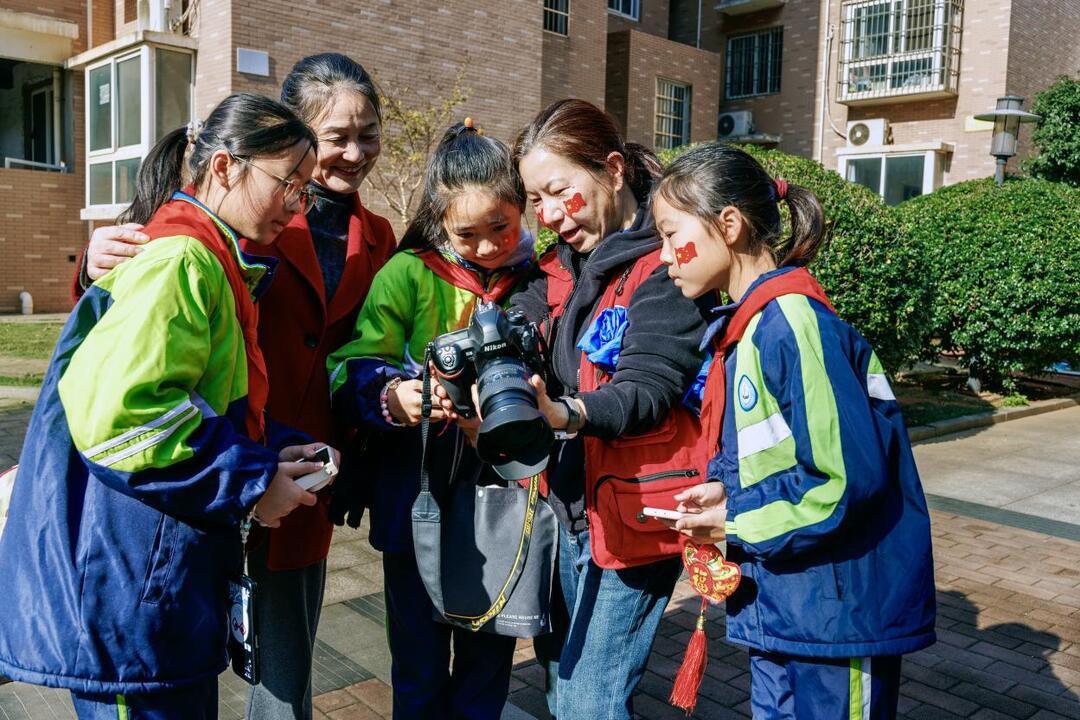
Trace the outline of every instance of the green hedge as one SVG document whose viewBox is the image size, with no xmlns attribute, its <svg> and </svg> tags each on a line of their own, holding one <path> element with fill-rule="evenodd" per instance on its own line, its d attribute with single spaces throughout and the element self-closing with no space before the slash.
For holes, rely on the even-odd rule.
<svg viewBox="0 0 1080 720">
<path fill-rule="evenodd" d="M 753 146 L 743 147 L 774 176 L 811 189 L 822 202 L 831 233 L 830 241 L 810 267 L 827 291 L 839 314 L 859 330 L 871 343 L 885 366 L 891 371 L 901 369 L 926 352 L 929 342 L 932 295 L 932 279 L 921 242 L 902 233 L 894 213 L 871 191 L 847 181 L 811 160 Z M 681 148 L 661 154 L 661 162 L 668 163 L 688 148 Z"/>
<path fill-rule="evenodd" d="M 1080 356 L 1080 190 L 1059 183 L 1030 179 L 1010 179 L 999 189 L 989 178 L 952 185 L 897 206 L 896 213 L 906 236 L 925 244 L 937 284 L 932 325 L 943 350 L 963 350 L 963 361 L 982 380 L 1011 389 L 1010 372 L 1039 373 L 1055 361 L 1076 361 Z"/>
</svg>

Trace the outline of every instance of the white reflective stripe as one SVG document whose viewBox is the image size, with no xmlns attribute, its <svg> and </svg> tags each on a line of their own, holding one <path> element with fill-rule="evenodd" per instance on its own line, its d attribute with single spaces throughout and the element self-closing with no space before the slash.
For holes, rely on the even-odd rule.
<svg viewBox="0 0 1080 720">
<path fill-rule="evenodd" d="M 217 417 L 217 414 L 214 410 L 201 396 L 196 393 L 192 392 L 190 396 L 192 402 L 199 410 L 202 414 L 204 418 L 210 418 Z"/>
<path fill-rule="evenodd" d="M 188 420 L 197 415 L 199 410 L 190 405 L 190 411 L 178 419 L 175 424 L 156 434 L 140 442 L 93 462 L 100 465 L 107 467 L 136 454 L 146 449 L 162 442 L 169 437 Z"/>
<path fill-rule="evenodd" d="M 862 658 L 861 667 L 861 698 L 862 702 L 861 709 L 861 716 L 862 720 L 870 720 L 872 683 L 871 666 L 872 658 L 868 656 Z"/>
<path fill-rule="evenodd" d="M 83 455 L 88 458 L 104 453 L 110 449 L 129 441 L 168 422 L 173 418 L 193 407 L 192 401 L 188 399 L 149 423 L 129 430 L 116 437 L 83 451 Z"/>
<path fill-rule="evenodd" d="M 792 432 L 781 413 L 777 412 L 763 420 L 738 431 L 737 441 L 738 445 L 738 457 L 741 459 L 776 446 L 786 439 L 792 436 Z"/>
<path fill-rule="evenodd" d="M 867 387 L 869 396 L 876 399 L 886 401 L 895 401 L 896 399 L 885 374 L 867 374 Z"/>
</svg>

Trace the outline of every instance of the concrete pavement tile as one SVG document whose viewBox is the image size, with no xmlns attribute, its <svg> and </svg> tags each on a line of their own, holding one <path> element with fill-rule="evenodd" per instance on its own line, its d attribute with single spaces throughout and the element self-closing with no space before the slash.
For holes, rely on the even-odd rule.
<svg viewBox="0 0 1080 720">
<path fill-rule="evenodd" d="M 1037 494 L 1014 500 L 1002 506 L 1006 509 L 1074 524 L 1080 524 L 1080 480 L 1048 489 Z M 1080 460 L 1077 467 L 1080 468 Z"/>
<path fill-rule="evenodd" d="M 1027 475 L 998 467 L 984 466 L 977 464 L 968 464 L 935 469 L 932 473 L 920 469 L 925 493 L 1001 508 L 1010 503 L 1036 495 L 1041 492 L 1055 489 L 1065 482 L 1058 479 Z"/>
</svg>

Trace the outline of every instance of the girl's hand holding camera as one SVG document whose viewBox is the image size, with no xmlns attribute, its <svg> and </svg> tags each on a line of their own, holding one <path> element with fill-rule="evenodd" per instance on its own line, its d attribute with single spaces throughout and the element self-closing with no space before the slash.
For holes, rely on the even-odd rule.
<svg viewBox="0 0 1080 720">
<path fill-rule="evenodd" d="M 388 390 L 386 398 L 387 409 L 395 421 L 410 426 L 418 425 L 422 418 L 422 380 L 404 380 Z M 441 420 L 447 417 L 435 392 L 435 381 L 433 380 L 433 395 L 431 415 L 431 420 Z"/>
<path fill-rule="evenodd" d="M 255 517 L 261 525 L 273 528 L 280 526 L 280 520 L 301 505 L 311 506 L 317 503 L 316 495 L 298 486 L 295 479 L 316 471 L 323 467 L 323 463 L 309 460 L 325 444 L 319 443 L 287 447 L 280 451 L 278 468 L 266 491 L 255 506 Z M 331 449 L 332 456 L 336 465 L 340 463 L 340 452 Z"/>
</svg>

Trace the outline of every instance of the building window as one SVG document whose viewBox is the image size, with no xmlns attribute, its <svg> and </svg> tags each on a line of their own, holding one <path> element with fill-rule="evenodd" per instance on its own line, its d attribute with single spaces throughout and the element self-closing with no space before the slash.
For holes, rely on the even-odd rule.
<svg viewBox="0 0 1080 720">
<path fill-rule="evenodd" d="M 193 81 L 192 53 L 147 45 L 88 66 L 86 73 L 87 131 L 87 207 L 125 205 L 132 200 L 139 165 L 151 147 L 168 132 L 188 122 L 191 117 Z"/>
<path fill-rule="evenodd" d="M 63 71 L 62 67 L 12 59 L 0 58 L 0 167 L 5 168 L 59 171 L 65 169 L 65 149 L 72 146 L 72 138 L 63 131 L 69 112 L 63 97 Z"/>
<path fill-rule="evenodd" d="M 864 186 L 878 194 L 889 205 L 896 205 L 904 201 L 931 191 L 938 185 L 936 153 L 926 152 L 913 155 L 882 155 L 847 158 L 844 174 L 847 180 Z"/>
<path fill-rule="evenodd" d="M 544 0 L 543 21 L 543 30 L 564 36 L 568 36 L 569 8 L 569 4 L 570 0 Z"/>
<path fill-rule="evenodd" d="M 640 19 L 640 4 L 639 0 L 608 0 L 608 7 L 609 13 L 628 18 L 637 21 Z"/>
<path fill-rule="evenodd" d="M 959 55 L 963 0 L 857 0 L 845 3 L 842 12 L 843 27 L 840 54 L 839 94 L 842 101 L 931 93 L 955 93 L 958 85 Z"/>
<path fill-rule="evenodd" d="M 658 78 L 657 83 L 655 128 L 655 147 L 658 151 L 677 147 L 690 143 L 691 109 L 692 86 Z"/>
<path fill-rule="evenodd" d="M 783 27 L 777 27 L 765 31 L 731 37 L 727 40 L 727 49 L 725 87 L 725 98 L 732 99 L 780 92 L 782 63 L 783 39 Z"/>
</svg>

